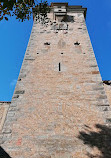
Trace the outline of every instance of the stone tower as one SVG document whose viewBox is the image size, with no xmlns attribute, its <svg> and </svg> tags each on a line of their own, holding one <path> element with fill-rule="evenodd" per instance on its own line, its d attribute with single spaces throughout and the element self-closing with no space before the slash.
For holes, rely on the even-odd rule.
<svg viewBox="0 0 111 158">
<path fill-rule="evenodd" d="M 93 133 L 99 132 L 99 127 L 104 126 L 108 127 L 111 121 L 109 104 L 105 93 L 102 81 L 90 40 L 85 22 L 86 11 L 87 9 L 80 6 L 69 6 L 68 3 L 52 3 L 50 12 L 45 20 L 37 16 L 35 17 L 32 31 L 21 69 L 17 83 L 11 103 L 9 106 L 0 137 L 1 141 L 0 158 L 6 155 L 10 158 L 87 158 L 95 155 L 98 157 L 103 154 L 99 148 L 93 148 L 85 142 L 85 144 L 81 133 L 95 132 Z M 104 158 L 109 158 L 108 156 Z"/>
</svg>

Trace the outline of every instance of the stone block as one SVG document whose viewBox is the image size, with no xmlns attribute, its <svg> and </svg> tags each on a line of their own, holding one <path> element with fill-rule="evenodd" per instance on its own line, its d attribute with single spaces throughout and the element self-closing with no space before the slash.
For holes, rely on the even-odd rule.
<svg viewBox="0 0 111 158">
<path fill-rule="evenodd" d="M 25 90 L 19 90 L 14 92 L 16 93 L 14 94 L 24 94 L 25 92 Z"/>
</svg>

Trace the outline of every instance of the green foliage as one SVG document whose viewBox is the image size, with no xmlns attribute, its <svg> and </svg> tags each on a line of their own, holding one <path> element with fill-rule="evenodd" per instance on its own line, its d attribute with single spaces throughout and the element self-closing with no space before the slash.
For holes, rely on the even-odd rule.
<svg viewBox="0 0 111 158">
<path fill-rule="evenodd" d="M 28 20 L 30 19 L 33 12 L 33 10 L 36 15 L 42 14 L 45 18 L 47 16 L 47 12 L 49 12 L 49 9 L 47 1 L 43 0 L 42 0 L 39 2 L 35 0 L 0 0 L 0 21 L 4 19 L 7 20 L 8 20 L 8 17 L 15 16 L 18 20 L 23 22 L 24 21 L 27 19 Z"/>
</svg>

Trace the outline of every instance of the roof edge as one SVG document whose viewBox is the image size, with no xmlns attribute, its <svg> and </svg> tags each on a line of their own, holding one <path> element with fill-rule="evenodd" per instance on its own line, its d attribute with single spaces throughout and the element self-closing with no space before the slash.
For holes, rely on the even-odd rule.
<svg viewBox="0 0 111 158">
<path fill-rule="evenodd" d="M 64 3 L 66 2 L 52 2 L 51 5 L 51 7 L 59 5 L 66 5 L 64 6 L 68 7 L 68 2 Z"/>
</svg>

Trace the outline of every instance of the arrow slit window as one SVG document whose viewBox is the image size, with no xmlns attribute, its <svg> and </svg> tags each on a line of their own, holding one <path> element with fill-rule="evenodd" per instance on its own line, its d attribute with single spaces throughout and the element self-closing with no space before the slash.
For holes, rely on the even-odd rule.
<svg viewBox="0 0 111 158">
<path fill-rule="evenodd" d="M 61 71 L 61 63 L 59 63 L 59 71 Z"/>
</svg>

